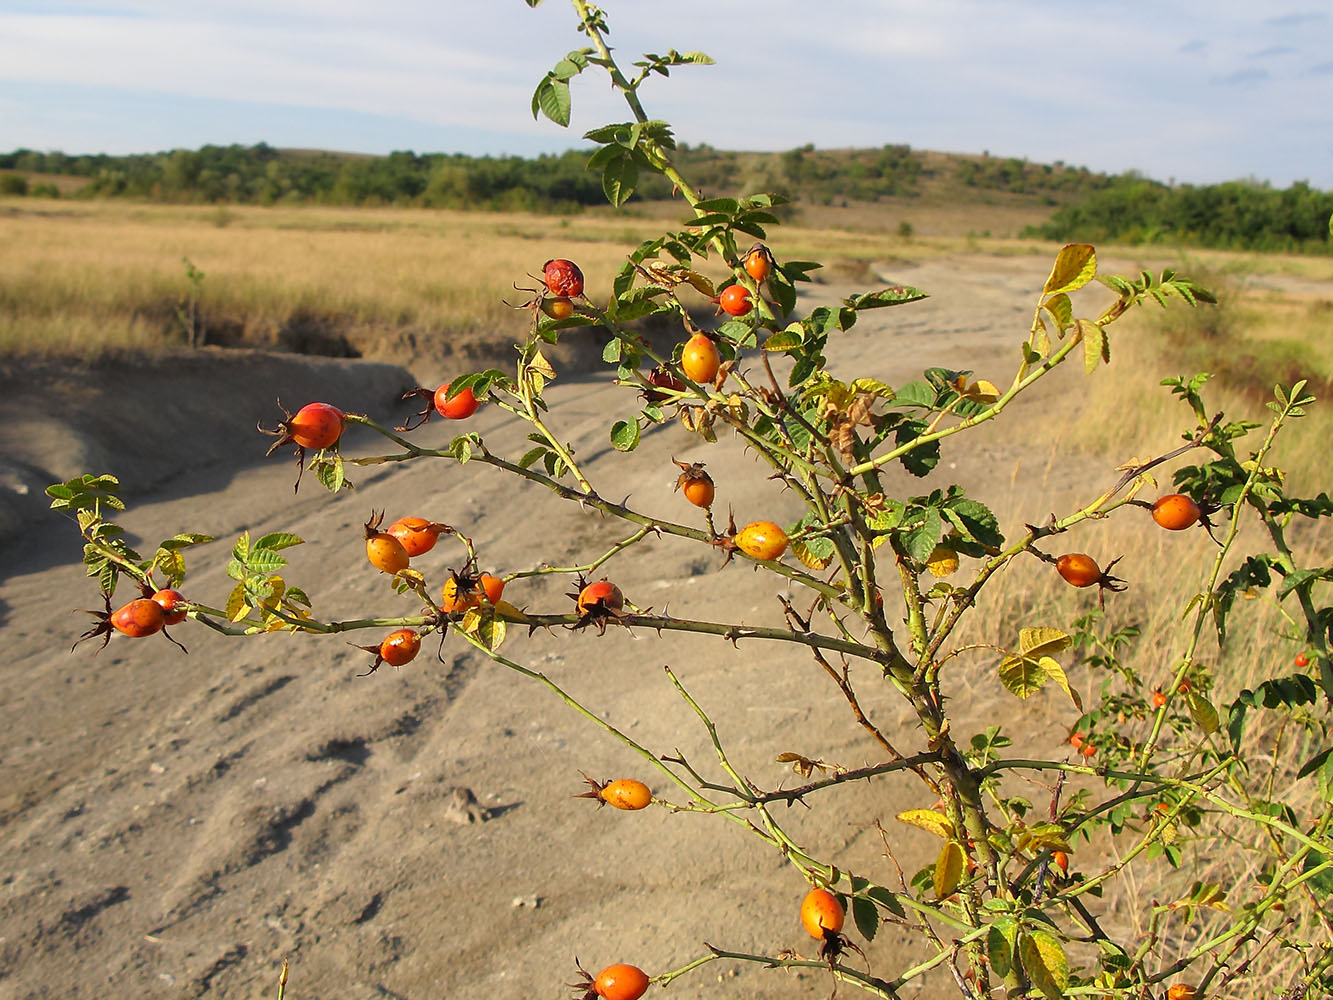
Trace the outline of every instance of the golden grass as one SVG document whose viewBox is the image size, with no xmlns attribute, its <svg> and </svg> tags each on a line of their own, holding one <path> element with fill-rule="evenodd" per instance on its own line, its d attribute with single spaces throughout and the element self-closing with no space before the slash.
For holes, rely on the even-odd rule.
<svg viewBox="0 0 1333 1000">
<path fill-rule="evenodd" d="M 108 352 L 170 349 L 184 340 L 175 308 L 192 293 L 183 257 L 205 272 L 199 304 L 205 327 L 251 343 L 268 343 L 295 317 L 356 329 L 361 353 L 380 358 L 393 351 L 403 330 L 425 343 L 448 337 L 491 338 L 504 346 L 521 336 L 526 317 L 504 305 L 527 297 L 512 284 L 537 284 L 529 278 L 551 256 L 576 255 L 590 281 L 589 295 L 604 297 L 606 282 L 635 244 L 688 215 L 681 205 L 655 205 L 631 212 L 590 211 L 573 217 L 392 209 L 230 206 L 174 206 L 115 201 L 76 202 L 28 198 L 0 208 L 0 240 L 22 249 L 0 275 L 0 356 L 97 357 Z M 975 237 L 948 234 L 961 223 L 948 214 L 914 224 L 921 236 L 905 238 L 887 234 L 900 216 L 893 204 L 859 211 L 823 208 L 811 214 L 819 225 L 784 227 L 777 235 L 783 257 L 827 260 L 832 276 L 864 274 L 870 260 L 925 260 L 977 246 Z M 987 240 L 984 248 L 991 253 L 1045 253 L 1046 246 L 1010 240 Z"/>
</svg>

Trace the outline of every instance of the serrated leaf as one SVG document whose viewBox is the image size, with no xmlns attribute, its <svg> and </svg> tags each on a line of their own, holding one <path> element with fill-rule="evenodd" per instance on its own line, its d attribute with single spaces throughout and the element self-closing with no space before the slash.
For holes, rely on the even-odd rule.
<svg viewBox="0 0 1333 1000">
<path fill-rule="evenodd" d="M 268 574 L 287 565 L 287 560 L 282 556 L 272 550 L 254 549 L 244 566 L 248 574 Z"/>
<path fill-rule="evenodd" d="M 875 886 L 866 890 L 866 895 L 878 904 L 888 911 L 899 917 L 906 917 L 906 911 L 893 892 L 881 886 Z"/>
<path fill-rule="evenodd" d="M 831 539 L 823 537 L 793 539 L 791 543 L 791 550 L 798 560 L 808 567 L 817 571 L 825 569 L 832 563 L 835 553 L 835 546 Z"/>
<path fill-rule="evenodd" d="M 907 285 L 895 285 L 876 291 L 853 296 L 843 301 L 850 309 L 861 310 L 893 306 L 921 300 L 928 297 L 927 293 Z"/>
<path fill-rule="evenodd" d="M 616 422 L 611 429 L 610 438 L 614 448 L 619 451 L 624 452 L 632 451 L 638 446 L 640 438 L 640 427 L 637 420 L 622 420 Z"/>
<path fill-rule="evenodd" d="M 293 534 L 284 532 L 267 533 L 251 543 L 251 550 L 270 550 L 274 551 L 305 543 L 303 539 Z"/>
<path fill-rule="evenodd" d="M 613 207 L 621 207 L 629 198 L 637 186 L 639 171 L 633 157 L 629 153 L 612 159 L 603 167 L 602 178 L 603 191 L 607 199 Z"/>
<path fill-rule="evenodd" d="M 800 323 L 793 323 L 783 330 L 772 334 L 766 339 L 762 346 L 765 351 L 785 351 L 800 347 L 803 343 L 803 333 L 804 329 Z"/>
<path fill-rule="evenodd" d="M 933 876 L 933 886 L 936 899 L 943 899 L 953 894 L 960 884 L 965 861 L 964 853 L 961 845 L 956 840 L 949 840 L 943 847 L 936 861 Z"/>
<path fill-rule="evenodd" d="M 858 930 L 867 941 L 873 940 L 879 928 L 880 919 L 877 907 L 872 900 L 863 896 L 852 896 L 851 903 L 853 918 Z"/>
<path fill-rule="evenodd" d="M 1079 319 L 1076 324 L 1079 335 L 1083 342 L 1084 352 L 1085 373 L 1091 374 L 1107 352 L 1105 332 L 1101 326 L 1088 320 Z"/>
<path fill-rule="evenodd" d="M 954 825 L 948 817 L 932 809 L 913 809 L 898 813 L 896 817 L 899 821 L 927 831 L 947 841 L 955 839 L 957 835 Z"/>
<path fill-rule="evenodd" d="M 940 512 L 937 508 L 931 507 L 911 515 L 906 529 L 900 533 L 899 540 L 904 552 L 919 563 L 925 563 L 941 539 L 943 532 L 943 522 Z"/>
<path fill-rule="evenodd" d="M 1074 291 L 1086 284 L 1095 276 L 1097 264 L 1094 246 L 1086 244 L 1068 244 L 1058 254 L 1042 291 L 1049 294 Z"/>
<path fill-rule="evenodd" d="M 210 542 L 214 540 L 212 536 L 194 533 L 180 533 L 159 543 L 162 549 L 174 550 Z"/>
<path fill-rule="evenodd" d="M 533 115 L 536 119 L 538 109 L 552 121 L 566 128 L 570 122 L 571 100 L 569 86 L 567 82 L 548 75 L 538 86 L 533 99 Z"/>
<path fill-rule="evenodd" d="M 1024 655 L 1039 657 L 1061 652 L 1070 647 L 1073 641 L 1069 635 L 1058 629 L 1046 627 L 1020 628 L 1020 652 Z"/>
<path fill-rule="evenodd" d="M 169 585 L 175 587 L 183 581 L 185 574 L 185 561 L 182 555 L 178 552 L 165 549 L 159 549 L 155 556 L 155 563 L 165 576 Z"/>
<path fill-rule="evenodd" d="M 997 977 L 1003 979 L 1009 976 L 1014 967 L 1018 930 L 1018 924 L 1012 918 L 1003 917 L 996 920 L 987 930 L 987 952 L 993 970 Z"/>
<path fill-rule="evenodd" d="M 999 669 L 999 677 L 1004 687 L 1017 697 L 1025 700 L 1040 690 L 1049 678 L 1042 664 L 1038 659 L 1017 655 L 1009 655 L 1002 659 Z"/>
<path fill-rule="evenodd" d="M 1068 960 L 1058 940 L 1046 931 L 1036 930 L 1019 935 L 1018 956 L 1022 966 L 1032 984 L 1038 988 L 1048 1000 L 1061 1000 L 1069 983 L 1069 971 Z"/>
<path fill-rule="evenodd" d="M 311 461 L 310 468 L 314 473 L 318 481 L 331 493 L 338 493 L 346 484 L 343 462 L 340 455 L 334 452 L 333 459 L 326 459 L 323 452 Z"/>
</svg>

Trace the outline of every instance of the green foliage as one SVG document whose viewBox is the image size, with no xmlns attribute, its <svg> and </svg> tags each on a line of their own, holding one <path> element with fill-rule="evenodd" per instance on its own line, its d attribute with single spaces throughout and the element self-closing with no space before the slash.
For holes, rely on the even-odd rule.
<svg viewBox="0 0 1333 1000">
<path fill-rule="evenodd" d="M 1162 243 L 1233 249 L 1329 252 L 1328 224 L 1333 208 L 1333 193 L 1312 188 L 1302 181 L 1280 191 L 1263 184 L 1238 181 L 1203 186 L 1185 185 L 1173 187 L 1127 175 L 1077 202 L 1060 208 L 1047 222 L 1027 233 L 1049 239 L 1099 242 Z"/>
</svg>

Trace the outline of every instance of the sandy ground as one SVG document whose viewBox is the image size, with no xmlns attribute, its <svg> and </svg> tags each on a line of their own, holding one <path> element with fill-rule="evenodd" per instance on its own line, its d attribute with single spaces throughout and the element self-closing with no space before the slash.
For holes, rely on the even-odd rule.
<svg viewBox="0 0 1333 1000">
<path fill-rule="evenodd" d="M 805 884 L 775 851 L 718 818 L 654 809 L 620 814 L 576 798 L 582 777 L 638 776 L 668 794 L 661 776 L 542 687 L 484 659 L 455 637 L 405 668 L 359 677 L 370 657 L 336 637 L 227 639 L 195 624 L 175 629 L 190 655 L 157 638 L 68 651 L 85 621 L 69 609 L 97 605 L 73 527 L 27 507 L 3 556 L 0 602 L 6 658 L 0 685 L 0 997 L 274 997 L 282 958 L 291 959 L 290 998 L 566 997 L 577 955 L 588 969 L 628 960 L 656 975 L 705 954 L 704 941 L 735 951 L 814 950 L 795 917 Z M 289 579 L 308 589 L 322 618 L 403 613 L 411 606 L 365 565 L 359 525 L 372 507 L 455 523 L 476 539 L 483 567 L 499 571 L 588 561 L 629 531 L 481 466 L 426 462 L 354 472 L 356 491 L 332 498 L 309 479 L 294 497 L 292 462 L 258 459 L 266 444 L 252 429 L 279 393 L 291 405 L 316 397 L 388 418 L 407 373 L 384 365 L 253 355 L 192 361 L 185 370 L 61 372 L 66 410 L 0 428 L 8 476 L 39 494 L 43 476 L 112 469 L 150 489 L 134 499 L 123 523 L 146 541 L 189 529 L 220 538 L 191 554 L 187 593 L 215 606 L 225 602 L 230 541 L 241 531 L 293 530 L 308 542 L 290 551 Z M 540 670 L 625 733 L 661 754 L 678 750 L 706 774 L 718 774 L 705 732 L 662 674 L 668 663 L 714 720 L 739 769 L 763 787 L 794 778 L 774 757 L 785 750 L 853 766 L 881 759 L 811 658 L 781 645 L 619 631 L 524 635 L 515 629 L 504 652 Z M 921 304 L 871 313 L 833 345 L 834 370 L 902 383 L 932 363 L 1001 375 L 1011 369 L 1047 260 L 966 258 L 884 274 L 941 294 Z M 651 432 L 631 456 L 610 450 L 608 423 L 634 410 L 628 391 L 585 375 L 559 380 L 549 393 L 554 419 L 604 492 L 664 518 L 699 520 L 672 487 L 671 457 L 705 461 L 739 518 L 789 519 L 796 507 L 732 439 L 709 446 L 674 424 Z M 686 617 L 779 624 L 774 579 L 678 539 L 650 540 L 606 568 L 632 601 Z M 914 778 L 840 788 L 808 812 L 798 806 L 779 815 L 794 838 L 838 865 L 892 881 L 872 820 L 928 801 Z M 829 977 L 715 962 L 670 984 L 671 997 L 827 997 Z M 969 482 L 1041 460 L 999 433 L 945 456 L 938 478 Z M 920 738 L 889 689 L 865 667 L 852 669 L 867 710 L 906 749 Z M 875 973 L 888 976 L 923 957 L 889 924 L 866 950 Z M 513 582 L 505 597 L 535 610 L 564 611 L 567 577 Z M 523 430 L 494 406 L 473 418 L 493 452 L 518 454 Z M 909 874 L 932 857 L 933 838 L 897 827 L 894 849 Z M 445 541 L 417 563 L 437 588 L 460 551 Z M 998 684 L 959 704 L 966 719 L 998 711 Z M 909 996 L 940 996 L 946 981 L 929 979 Z M 366 453 L 373 435 L 349 435 L 349 452 Z M 852 290 L 822 285 L 813 296 L 829 301 Z M 434 421 L 419 437 L 441 443 L 447 431 Z M 188 472 L 168 479 L 161 450 Z M 903 474 L 891 489 L 923 492 Z"/>
</svg>

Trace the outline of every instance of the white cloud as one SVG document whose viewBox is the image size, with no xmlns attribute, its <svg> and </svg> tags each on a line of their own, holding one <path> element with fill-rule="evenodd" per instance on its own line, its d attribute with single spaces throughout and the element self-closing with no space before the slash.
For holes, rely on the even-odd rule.
<svg viewBox="0 0 1333 1000">
<path fill-rule="evenodd" d="M 811 140 L 822 146 L 908 142 L 919 147 L 1001 152 L 1113 169 L 1136 165 L 1157 176 L 1312 175 L 1333 186 L 1328 158 L 1303 163 L 1295 132 L 1311 127 L 1312 108 L 1333 106 L 1333 82 L 1325 71 L 1333 26 L 1306 7 L 1255 8 L 1248 0 L 1131 1 L 1114 9 L 1041 0 L 879 0 L 768 0 L 759 19 L 752 4 L 676 0 L 671 19 L 643 0 L 605 0 L 619 57 L 630 60 L 645 50 L 703 48 L 719 61 L 715 68 L 684 67 L 644 87 L 649 111 L 671 119 L 684 140 L 741 148 L 788 148 Z M 265 105 L 351 111 L 439 127 L 460 126 L 567 146 L 588 127 L 629 116 L 602 80 L 575 80 L 575 127 L 567 132 L 527 114 L 532 86 L 564 51 L 586 44 L 566 3 L 549 0 L 534 12 L 519 0 L 462 3 L 449 0 L 197 0 L 45 0 L 7 11 L 0 0 L 0 82 L 110 88 L 136 94 L 252 102 L 258 115 Z M 1246 69 L 1248 57 L 1290 47 L 1293 57 L 1272 63 L 1267 78 Z M 1217 137 L 1205 163 L 1191 144 L 1198 129 Z M 361 149 L 354 134 L 325 144 Z M 10 143 L 36 145 L 28 132 Z M 75 136 L 56 144 L 82 148 Z M 1208 86 L 1231 79 L 1245 86 Z"/>
</svg>

